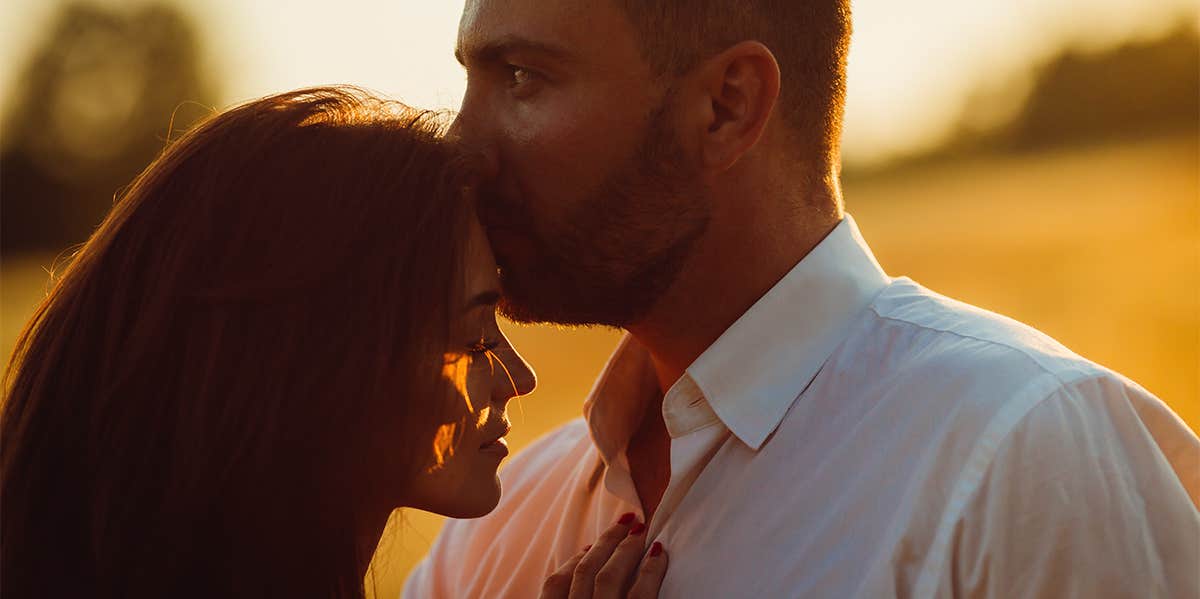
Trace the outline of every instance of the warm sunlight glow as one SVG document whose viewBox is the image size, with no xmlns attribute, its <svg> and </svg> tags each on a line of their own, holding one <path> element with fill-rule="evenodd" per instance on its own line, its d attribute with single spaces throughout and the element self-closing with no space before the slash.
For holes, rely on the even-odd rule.
<svg viewBox="0 0 1200 599">
<path fill-rule="evenodd" d="M 1102 48 L 1125 39 L 1159 34 L 1196 9 L 1192 0 L 1057 0 L 1049 3 L 1026 0 L 924 0 L 903 3 L 873 0 L 854 4 L 855 36 L 850 58 L 845 151 L 848 160 L 867 163 L 934 144 L 952 130 L 969 93 L 982 86 L 1009 88 L 1019 96 L 1022 78 L 1029 65 L 1043 59 L 1067 41 L 1089 48 Z M 175 3 L 196 19 L 211 57 L 210 69 L 221 74 L 223 100 L 226 104 L 283 90 L 318 84 L 353 83 L 388 94 L 414 106 L 437 109 L 456 109 L 465 90 L 465 77 L 452 55 L 462 0 L 350 0 L 335 12 L 314 1 L 179 0 Z M 12 0 L 0 6 L 0 89 L 11 85 L 24 54 L 63 0 Z M 147 4 L 149 0 L 99 0 L 97 4 L 130 7 Z"/>
<path fill-rule="evenodd" d="M 449 352 L 444 355 L 443 378 L 451 385 L 457 396 L 461 398 L 465 404 L 468 414 L 475 411 L 470 399 L 467 382 L 470 368 L 471 358 L 470 354 Z"/>
<path fill-rule="evenodd" d="M 855 0 L 841 175 L 844 201 L 889 276 L 908 277 L 935 291 L 1035 326 L 1083 356 L 1133 379 L 1167 403 L 1194 430 L 1200 430 L 1200 207 L 1197 25 L 1197 0 Z M 308 0 L 4 0 L 0 10 L 0 144 L 5 154 L 5 246 L 0 282 L 0 356 L 7 359 L 22 328 L 46 296 L 49 266 L 68 264 L 69 247 L 83 241 L 112 206 L 113 195 L 197 118 L 217 108 L 278 92 L 321 84 L 352 84 L 451 119 L 465 92 L 467 78 L 453 55 L 462 0 L 346 0 L 338 5 Z M 612 329 L 523 326 L 501 321 L 508 342 L 453 347 L 443 355 L 440 426 L 434 433 L 430 473 L 477 451 L 462 444 L 464 435 L 487 424 L 506 384 L 519 389 L 505 362 L 526 382 L 513 347 L 537 370 L 537 391 L 507 406 L 519 411 L 505 440 L 515 455 L 557 427 L 581 418 L 584 400 L 622 334 Z M 368 576 L 368 596 L 398 598 L 404 577 L 429 550 L 443 518 L 416 510 L 397 510 Z M 149 6 L 165 7 L 174 35 L 158 22 L 131 17 Z"/>
</svg>

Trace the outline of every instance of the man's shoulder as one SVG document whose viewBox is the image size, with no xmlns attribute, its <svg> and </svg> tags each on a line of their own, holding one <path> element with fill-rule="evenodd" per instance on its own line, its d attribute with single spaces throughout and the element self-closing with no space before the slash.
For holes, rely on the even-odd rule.
<svg viewBox="0 0 1200 599">
<path fill-rule="evenodd" d="M 961 451 L 979 449 L 981 458 L 1005 440 L 1012 441 L 1016 432 L 1026 431 L 1025 442 L 1054 437 L 1069 438 L 1083 433 L 1113 436 L 1124 430 L 1141 430 L 1152 436 L 1171 460 L 1196 447 L 1196 437 L 1164 402 L 1129 378 L 1078 355 L 1054 339 L 1024 323 L 935 293 L 907 279 L 896 280 L 875 299 L 855 345 L 863 351 L 849 353 L 838 360 L 845 371 L 854 355 L 870 372 L 863 377 L 907 411 L 943 424 L 941 441 L 956 444 Z"/>
<path fill-rule="evenodd" d="M 902 348 L 906 353 L 903 363 L 908 371 L 925 376 L 941 373 L 950 374 L 950 382 L 964 376 L 982 378 L 999 390 L 1011 392 L 1035 379 L 1045 378 L 1058 385 L 1069 385 L 1076 381 L 1100 377 L 1120 376 L 1079 355 L 1048 335 L 1026 324 L 994 312 L 938 294 L 908 279 L 899 279 L 884 290 L 870 306 L 873 327 L 870 333 L 890 337 L 892 348 Z"/>
<path fill-rule="evenodd" d="M 1133 396 L 1140 403 L 1162 403 L 1134 382 L 1079 355 L 1047 335 L 1014 319 L 935 293 L 907 279 L 897 279 L 876 297 L 844 350 L 831 359 L 832 380 L 844 379 L 860 381 L 858 391 L 920 421 L 943 423 L 936 438 L 966 452 L 984 438 L 996 443 L 1042 402 L 1050 397 L 1069 395 L 1077 398 L 1080 410 L 1107 410 L 1113 397 L 1122 402 Z"/>
</svg>

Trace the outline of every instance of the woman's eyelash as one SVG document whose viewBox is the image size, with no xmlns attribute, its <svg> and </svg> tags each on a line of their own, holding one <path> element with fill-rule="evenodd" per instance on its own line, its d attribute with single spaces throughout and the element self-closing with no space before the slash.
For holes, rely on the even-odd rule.
<svg viewBox="0 0 1200 599">
<path fill-rule="evenodd" d="M 493 351 L 499 347 L 500 343 L 498 340 L 488 341 L 490 340 L 481 339 L 468 346 L 469 353 L 481 355 Z"/>
</svg>

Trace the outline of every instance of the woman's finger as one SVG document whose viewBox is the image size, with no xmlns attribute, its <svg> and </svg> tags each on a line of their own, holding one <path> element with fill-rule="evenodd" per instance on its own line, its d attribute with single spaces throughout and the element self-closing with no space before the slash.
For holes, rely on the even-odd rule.
<svg viewBox="0 0 1200 599">
<path fill-rule="evenodd" d="M 575 569 L 569 595 L 570 599 L 592 599 L 596 575 L 607 562 L 617 546 L 627 535 L 636 518 L 636 514 L 626 513 L 620 520 L 601 535 L 583 557 Z"/>
<path fill-rule="evenodd" d="M 589 546 L 570 558 L 545 580 L 539 599 L 568 599 L 574 571 L 590 546 Z"/>
<path fill-rule="evenodd" d="M 624 599 L 626 591 L 630 588 L 639 563 L 645 551 L 645 525 L 639 522 L 633 525 L 625 539 L 620 542 L 607 562 L 600 568 L 595 577 L 593 599 Z"/>
<path fill-rule="evenodd" d="M 668 557 L 661 543 L 656 541 L 644 557 L 638 570 L 637 577 L 627 596 L 627 599 L 657 599 L 668 565 Z"/>
</svg>

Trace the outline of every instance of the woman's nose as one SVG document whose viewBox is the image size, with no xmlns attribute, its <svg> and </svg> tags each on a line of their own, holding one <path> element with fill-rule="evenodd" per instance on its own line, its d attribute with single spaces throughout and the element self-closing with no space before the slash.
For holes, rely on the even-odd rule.
<svg viewBox="0 0 1200 599">
<path fill-rule="evenodd" d="M 498 369 L 493 379 L 493 402 L 501 406 L 513 397 L 530 394 L 536 386 L 536 375 L 531 367 L 515 349 L 509 348 L 509 351 L 501 353 L 503 368 Z"/>
</svg>

